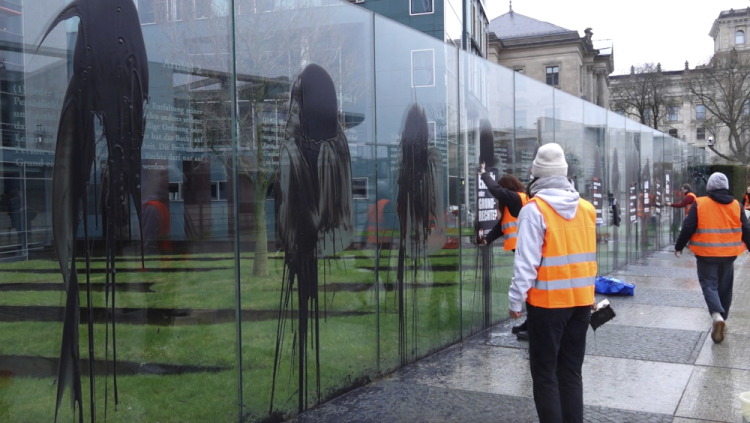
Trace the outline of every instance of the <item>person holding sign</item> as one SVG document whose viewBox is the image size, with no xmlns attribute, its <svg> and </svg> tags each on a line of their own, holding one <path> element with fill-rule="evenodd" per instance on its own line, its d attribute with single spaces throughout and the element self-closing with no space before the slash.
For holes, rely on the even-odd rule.
<svg viewBox="0 0 750 423">
<path fill-rule="evenodd" d="M 485 237 L 479 239 L 479 245 L 484 246 L 490 244 L 500 237 L 504 237 L 504 250 L 515 252 L 517 237 L 517 218 L 522 208 L 528 201 L 525 187 L 515 176 L 505 175 L 497 182 L 493 179 L 491 174 L 485 171 L 485 164 L 481 162 L 479 174 L 491 195 L 498 201 L 498 209 L 502 211 L 501 218 Z M 525 320 L 522 324 L 513 327 L 512 331 L 519 340 L 528 340 L 527 325 Z"/>
<path fill-rule="evenodd" d="M 490 193 L 498 202 L 498 209 L 503 211 L 501 219 L 492 229 L 487 235 L 480 239 L 479 244 L 483 246 L 490 244 L 503 235 L 504 241 L 504 251 L 515 251 L 517 232 L 517 218 L 521 209 L 528 201 L 528 197 L 525 192 L 526 188 L 515 176 L 509 175 L 505 175 L 497 182 L 493 179 L 489 173 L 485 171 L 485 164 L 481 162 L 479 174 Z"/>
</svg>

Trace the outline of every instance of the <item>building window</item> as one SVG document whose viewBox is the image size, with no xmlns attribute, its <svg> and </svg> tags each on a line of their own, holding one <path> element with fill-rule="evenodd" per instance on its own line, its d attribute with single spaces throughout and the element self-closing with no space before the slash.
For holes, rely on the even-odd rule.
<svg viewBox="0 0 750 423">
<path fill-rule="evenodd" d="M 182 21 L 182 1 L 176 0 L 155 0 L 155 9 L 156 15 L 155 17 L 157 22 L 167 22 Z"/>
<path fill-rule="evenodd" d="M 667 115 L 668 121 L 673 122 L 678 120 L 678 107 L 676 106 L 669 106 Z"/>
<path fill-rule="evenodd" d="M 652 110 L 651 108 L 647 108 L 644 110 L 644 114 L 645 124 L 647 124 L 647 125 L 651 123 L 653 118 L 652 114 Z"/>
<path fill-rule="evenodd" d="M 183 200 L 182 193 L 182 183 L 169 183 L 168 187 L 169 193 L 169 200 L 172 201 L 181 201 Z"/>
<path fill-rule="evenodd" d="M 216 181 L 211 183 L 211 199 L 214 201 L 221 201 L 227 199 L 226 193 L 226 189 L 227 183 L 222 181 Z"/>
<path fill-rule="evenodd" d="M 696 119 L 699 120 L 705 120 L 706 118 L 706 109 L 704 105 L 697 105 L 696 108 Z"/>
<path fill-rule="evenodd" d="M 412 79 L 412 87 L 429 87 L 435 85 L 434 62 L 434 50 L 430 49 L 431 50 L 413 50 L 411 53 Z"/>
<path fill-rule="evenodd" d="M 426 14 L 433 13 L 433 7 L 432 0 L 410 0 L 410 15 Z"/>
<path fill-rule="evenodd" d="M 559 66 L 547 66 L 546 69 L 546 84 L 553 86 L 559 86 Z"/>
<path fill-rule="evenodd" d="M 366 176 L 361 178 L 352 178 L 352 199 L 368 199 L 368 179 Z"/>
<path fill-rule="evenodd" d="M 701 127 L 697 128 L 697 140 L 705 140 L 705 128 Z"/>
<path fill-rule="evenodd" d="M 678 138 L 678 130 L 676 129 L 669 129 L 669 131 L 668 132 L 671 137 Z"/>
<path fill-rule="evenodd" d="M 211 0 L 194 0 L 194 15 L 195 19 L 201 19 L 208 18 L 211 13 Z"/>
<path fill-rule="evenodd" d="M 745 44 L 745 34 L 743 30 L 738 30 L 737 32 L 736 30 L 735 40 L 735 44 L 739 45 L 744 44 Z"/>
<path fill-rule="evenodd" d="M 747 116 L 750 115 L 750 100 L 745 100 L 743 103 L 743 115 Z"/>
<path fill-rule="evenodd" d="M 138 13 L 140 17 L 141 24 L 149 24 L 156 23 L 154 3 L 154 0 L 138 0 L 137 7 L 138 5 Z"/>
</svg>

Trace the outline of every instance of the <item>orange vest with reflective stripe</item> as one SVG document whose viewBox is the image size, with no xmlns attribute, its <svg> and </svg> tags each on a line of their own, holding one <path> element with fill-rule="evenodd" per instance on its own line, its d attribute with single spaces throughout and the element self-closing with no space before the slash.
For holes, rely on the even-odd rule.
<svg viewBox="0 0 750 423">
<path fill-rule="evenodd" d="M 750 210 L 750 195 L 746 194 L 744 196 L 744 209 L 746 210 Z"/>
<path fill-rule="evenodd" d="M 501 226 L 504 238 L 504 250 L 508 251 L 516 249 L 517 235 L 517 218 L 512 216 L 507 206 L 505 206 L 502 215 Z M 518 192 L 522 203 L 522 207 L 526 205 L 529 201 L 528 196 L 524 193 Z"/>
<path fill-rule="evenodd" d="M 565 219 L 543 200 L 537 197 L 528 201 L 536 203 L 540 210 L 546 226 L 542 255 L 542 260 L 534 286 L 529 290 L 527 300 L 531 305 L 546 308 L 566 308 L 592 305 L 594 301 L 595 279 L 597 273 L 596 250 L 596 211 L 593 205 L 586 200 L 580 199 L 575 217 L 569 221 Z"/>
<path fill-rule="evenodd" d="M 693 197 L 694 202 L 693 203 L 686 206 L 685 209 L 686 217 L 695 203 L 697 199 L 697 197 L 693 192 L 689 192 L 685 195 Z"/>
<path fill-rule="evenodd" d="M 689 247 L 696 256 L 711 257 L 731 257 L 740 255 L 744 250 L 742 244 L 742 229 L 739 211 L 739 203 L 735 200 L 729 204 L 721 204 L 707 197 L 701 197 L 696 199 L 698 223 L 696 231 L 690 240 Z"/>
</svg>

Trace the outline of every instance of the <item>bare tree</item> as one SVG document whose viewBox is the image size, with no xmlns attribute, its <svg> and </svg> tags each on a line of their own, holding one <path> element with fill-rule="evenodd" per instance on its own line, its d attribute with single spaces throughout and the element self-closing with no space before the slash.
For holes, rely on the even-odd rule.
<svg viewBox="0 0 750 423">
<path fill-rule="evenodd" d="M 662 74 L 660 64 L 646 63 L 630 69 L 632 74 L 619 78 L 620 82 L 611 86 L 612 109 L 623 111 L 627 117 L 633 118 L 646 125 L 658 130 L 667 113 L 667 109 L 673 85 L 671 81 Z"/>
<path fill-rule="evenodd" d="M 707 145 L 715 154 L 731 162 L 748 163 L 750 159 L 750 137 L 747 132 L 750 127 L 750 59 L 733 49 L 729 52 L 715 55 L 707 65 L 698 68 L 686 78 L 685 87 L 687 93 L 706 107 L 706 118 L 702 125 L 714 138 L 715 142 Z"/>
</svg>

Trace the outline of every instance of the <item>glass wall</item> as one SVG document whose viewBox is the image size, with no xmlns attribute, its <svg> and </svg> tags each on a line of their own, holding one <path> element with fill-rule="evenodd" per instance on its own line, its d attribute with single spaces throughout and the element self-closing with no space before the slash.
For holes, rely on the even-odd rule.
<svg viewBox="0 0 750 423">
<path fill-rule="evenodd" d="M 485 329 L 506 318 L 513 259 L 500 240 L 487 247 L 477 246 L 477 225 L 500 218 L 476 173 L 481 162 L 498 178 L 509 173 L 527 185 L 536 150 L 545 143 L 558 142 L 564 148 L 571 178 L 583 198 L 596 205 L 599 270 L 603 275 L 673 241 L 682 214 L 664 206 L 678 199 L 679 185 L 691 182 L 700 194 L 706 170 L 703 151 L 356 6 L 332 0 L 292 1 L 207 0 L 118 2 L 119 9 L 95 8 L 54 28 L 37 51 L 36 44 L 65 1 L 43 0 L 17 6 L 2 36 L 0 184 L 0 421 L 35 422 L 52 419 L 59 401 L 59 422 L 78 420 L 68 404 L 74 399 L 76 413 L 114 421 L 268 421 L 290 417 Z"/>
</svg>

